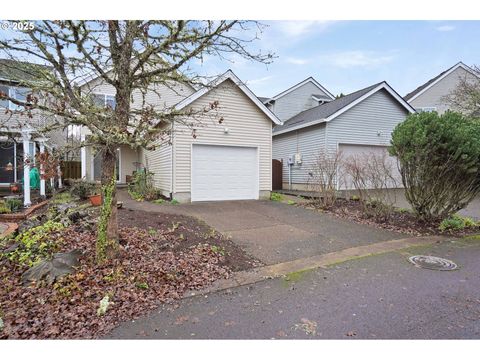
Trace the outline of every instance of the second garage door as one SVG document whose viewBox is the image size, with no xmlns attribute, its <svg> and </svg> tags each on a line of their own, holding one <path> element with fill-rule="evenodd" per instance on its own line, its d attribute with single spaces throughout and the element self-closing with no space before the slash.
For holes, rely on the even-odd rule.
<svg viewBox="0 0 480 360">
<path fill-rule="evenodd" d="M 233 200 L 254 199 L 258 199 L 259 190 L 257 149 L 249 147 L 219 146 L 212 145 L 193 145 L 192 150 L 192 173 L 191 196 L 192 201 Z"/>
<path fill-rule="evenodd" d="M 401 176 L 398 170 L 397 162 L 396 158 L 389 156 L 387 146 L 374 146 L 368 145 L 346 144 L 339 144 L 339 150 L 342 154 L 342 157 L 347 160 L 351 157 L 358 157 L 362 160 L 366 156 L 376 155 L 379 159 L 383 156 L 386 156 L 386 164 L 391 170 L 394 180 L 388 182 L 388 187 L 393 188 L 402 187 Z M 340 173 L 343 173 L 343 181 L 339 188 L 350 190 L 354 189 L 353 182 L 349 176 L 344 174 L 341 169 Z"/>
</svg>

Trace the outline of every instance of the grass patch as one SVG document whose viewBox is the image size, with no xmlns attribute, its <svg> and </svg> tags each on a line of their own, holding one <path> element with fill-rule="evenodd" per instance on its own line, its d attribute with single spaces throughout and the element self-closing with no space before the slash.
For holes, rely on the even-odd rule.
<svg viewBox="0 0 480 360">
<path fill-rule="evenodd" d="M 279 202 L 283 200 L 283 195 L 279 193 L 273 192 L 272 192 L 270 196 L 270 200 L 272 201 L 276 201 Z"/>
</svg>

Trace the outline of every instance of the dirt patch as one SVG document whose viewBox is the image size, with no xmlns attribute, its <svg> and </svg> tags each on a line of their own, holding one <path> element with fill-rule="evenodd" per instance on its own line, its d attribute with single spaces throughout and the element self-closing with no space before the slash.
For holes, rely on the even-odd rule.
<svg viewBox="0 0 480 360">
<path fill-rule="evenodd" d="M 259 261 L 248 254 L 233 242 L 200 220 L 188 216 L 180 215 L 157 213 L 137 210 L 121 209 L 118 214 L 119 218 L 119 224 L 128 227 L 134 226 L 152 232 L 157 231 L 165 235 L 165 239 L 159 245 L 174 252 L 181 251 L 195 245 L 202 244 L 207 244 L 212 247 L 217 251 L 223 254 L 222 265 L 224 265 L 233 271 L 241 271 L 250 269 L 264 264 Z"/>
<path fill-rule="evenodd" d="M 475 234 L 480 232 L 480 227 L 467 228 L 460 230 L 442 232 L 439 229 L 440 222 L 424 222 L 420 221 L 409 211 L 397 208 L 388 219 L 378 219 L 374 217 L 369 217 L 365 215 L 362 205 L 360 201 L 341 199 L 337 199 L 336 204 L 327 209 L 320 208 L 317 203 L 313 202 L 303 205 L 307 208 L 314 209 L 323 212 L 329 213 L 341 218 L 353 221 L 357 223 L 363 224 L 414 236 L 441 235 L 460 236 Z"/>
</svg>

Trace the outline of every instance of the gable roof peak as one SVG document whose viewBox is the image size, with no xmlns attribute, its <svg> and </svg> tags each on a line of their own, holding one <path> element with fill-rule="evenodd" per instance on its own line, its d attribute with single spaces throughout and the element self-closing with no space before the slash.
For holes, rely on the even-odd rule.
<svg viewBox="0 0 480 360">
<path fill-rule="evenodd" d="M 471 68 L 465 64 L 461 60 L 454 65 L 438 74 L 409 93 L 404 96 L 404 99 L 408 101 L 412 101 L 426 91 L 431 87 L 440 81 L 454 71 L 460 67 L 468 72 L 473 75 L 480 78 L 478 74 Z"/>
<path fill-rule="evenodd" d="M 305 79 L 285 90 L 276 95 L 271 98 L 272 100 L 276 100 L 295 90 L 300 87 L 309 82 L 311 82 L 312 83 L 328 96 L 333 100 L 335 98 L 333 94 L 332 94 L 324 87 L 314 78 L 310 75 L 309 77 Z"/>
</svg>

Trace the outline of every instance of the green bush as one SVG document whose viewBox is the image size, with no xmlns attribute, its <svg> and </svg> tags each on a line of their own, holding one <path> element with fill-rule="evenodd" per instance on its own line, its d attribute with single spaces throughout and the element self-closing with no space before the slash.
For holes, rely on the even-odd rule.
<svg viewBox="0 0 480 360">
<path fill-rule="evenodd" d="M 128 186 L 128 191 L 132 198 L 139 201 L 146 200 L 156 200 L 159 196 L 159 192 L 154 186 L 153 177 L 153 173 L 143 170 L 141 170 L 136 172 L 132 180 Z"/>
<path fill-rule="evenodd" d="M 467 118 L 460 114 L 449 111 L 442 115 L 426 112 L 409 115 L 405 121 L 397 126 L 392 134 L 390 154 L 398 158 L 406 197 L 416 215 L 422 220 L 445 219 L 465 207 L 480 191 L 480 121 Z"/>
<path fill-rule="evenodd" d="M 11 212 L 15 212 L 19 210 L 22 206 L 22 200 L 18 198 L 10 198 L 6 200 L 6 205 L 10 208 Z"/>
<path fill-rule="evenodd" d="M 11 213 L 11 209 L 9 205 L 4 201 L 0 201 L 0 214 L 7 214 Z"/>
<path fill-rule="evenodd" d="M 440 231 L 458 230 L 462 230 L 466 228 L 470 228 L 479 226 L 479 224 L 472 219 L 468 217 L 463 217 L 457 214 L 455 214 L 450 217 L 445 219 L 440 223 L 439 228 Z"/>
<path fill-rule="evenodd" d="M 70 191 L 71 195 L 79 197 L 82 200 L 86 200 L 89 196 L 93 194 L 96 189 L 96 185 L 83 179 L 79 180 L 72 180 Z"/>
<path fill-rule="evenodd" d="M 282 201 L 283 199 L 283 195 L 279 193 L 272 192 L 270 198 L 270 200 L 275 201 Z"/>
</svg>

